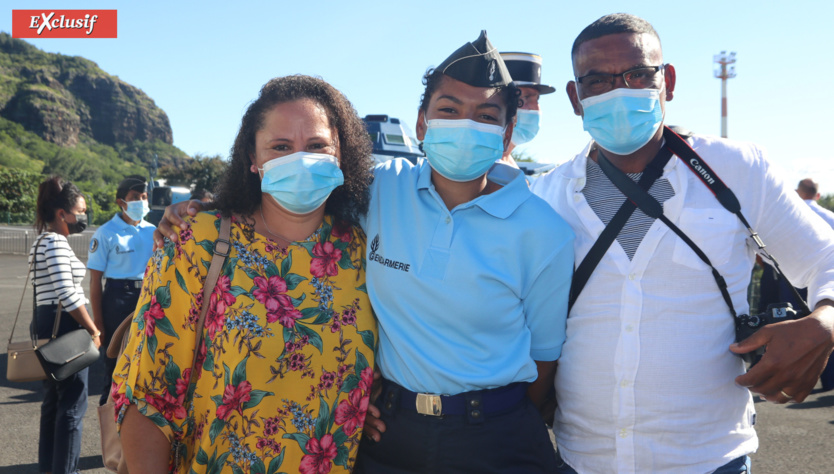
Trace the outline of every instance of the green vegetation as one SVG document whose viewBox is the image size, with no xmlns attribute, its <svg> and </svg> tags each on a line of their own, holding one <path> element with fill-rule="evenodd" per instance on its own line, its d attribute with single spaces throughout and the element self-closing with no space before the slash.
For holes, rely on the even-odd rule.
<svg viewBox="0 0 834 474">
<path fill-rule="evenodd" d="M 516 148 L 511 153 L 512 158 L 517 162 L 535 162 L 533 155 L 526 151 L 521 151 Z"/>
<path fill-rule="evenodd" d="M 178 149 L 161 141 L 120 144 L 116 149 L 85 137 L 76 147 L 64 147 L 45 141 L 33 133 L 27 131 L 20 125 L 0 117 L 0 171 L 6 171 L 5 176 L 25 176 L 8 173 L 12 171 L 27 172 L 26 178 L 35 182 L 31 198 L 33 204 L 37 191 L 37 184 L 50 175 L 59 175 L 74 183 L 91 198 L 88 204 L 92 211 L 94 225 L 106 222 L 117 210 L 114 202 L 116 186 L 126 175 L 135 174 L 149 176 L 144 163 L 152 162 L 154 153 L 164 162 L 174 158 L 187 160 L 187 155 Z M 7 187 L 0 185 L 0 203 L 7 199 Z M 8 221 L 8 216 L 0 216 L 3 221 Z M 0 207 L 0 211 L 6 211 L 5 207 Z M 8 211 L 14 213 L 23 211 Z"/>
<path fill-rule="evenodd" d="M 194 158 L 188 165 L 183 167 L 167 166 L 160 168 L 157 177 L 166 179 L 166 184 L 173 186 L 183 186 L 187 187 L 193 185 L 195 190 L 202 189 L 211 191 L 217 183 L 226 170 L 228 163 L 219 156 L 203 156 L 198 154 Z"/>
<path fill-rule="evenodd" d="M 172 145 L 172 133 L 166 114 L 142 91 L 101 70 L 94 62 L 84 58 L 44 52 L 25 42 L 0 31 L 0 222 L 31 224 L 38 184 L 53 173 L 73 182 L 87 195 L 93 224 L 103 224 L 118 210 L 114 201 L 116 186 L 126 175 L 137 174 L 148 177 L 159 166 L 158 177 L 171 176 L 180 185 L 212 188 L 226 165 L 220 157 L 197 157 L 196 161 Z"/>
</svg>

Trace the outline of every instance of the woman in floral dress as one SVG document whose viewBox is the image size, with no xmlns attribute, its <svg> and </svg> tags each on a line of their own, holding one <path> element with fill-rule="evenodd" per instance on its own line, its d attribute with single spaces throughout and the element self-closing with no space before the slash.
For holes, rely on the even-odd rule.
<svg viewBox="0 0 834 474">
<path fill-rule="evenodd" d="M 365 236 L 355 223 L 367 209 L 370 144 L 362 122 L 344 96 L 322 80 L 302 75 L 271 79 L 245 113 L 216 202 L 217 211 L 197 215 L 179 237 L 151 259 L 130 332 L 130 340 L 114 374 L 113 391 L 125 457 L 131 472 L 156 472 L 303 473 L 349 472 L 354 463 L 368 402 L 376 342 L 376 327 L 364 283 Z M 232 248 L 208 303 L 200 300 L 222 215 L 231 217 Z M 196 366 L 191 365 L 197 338 L 195 327 L 203 303 L 209 304 Z M 198 370 L 192 402 L 188 402 L 190 371 Z"/>
</svg>

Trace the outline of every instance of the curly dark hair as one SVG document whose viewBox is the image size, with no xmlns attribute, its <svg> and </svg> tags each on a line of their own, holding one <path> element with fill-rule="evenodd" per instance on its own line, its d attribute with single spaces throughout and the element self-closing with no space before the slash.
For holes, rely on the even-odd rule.
<svg viewBox="0 0 834 474">
<path fill-rule="evenodd" d="M 435 91 L 440 85 L 446 76 L 441 72 L 433 68 L 429 68 L 422 78 L 422 82 L 425 87 L 423 94 L 421 95 L 419 109 L 425 113 L 428 111 L 428 106 L 431 98 Z M 506 123 L 510 123 L 517 113 L 517 109 L 524 104 L 520 98 L 521 91 L 514 82 L 509 85 L 497 88 L 504 99 L 506 106 Z"/>
<path fill-rule="evenodd" d="M 36 213 L 34 226 L 38 233 L 42 233 L 55 218 L 55 214 L 57 210 L 62 209 L 67 212 L 71 212 L 72 208 L 77 204 L 79 197 L 83 196 L 80 190 L 72 183 L 58 176 L 52 176 L 40 184 L 38 191 Z"/>
<path fill-rule="evenodd" d="M 346 223 L 358 224 L 360 215 L 367 213 L 370 198 L 369 191 L 372 145 L 365 126 L 352 105 L 342 93 L 320 78 L 301 75 L 292 75 L 272 79 L 263 86 L 257 99 L 250 104 L 243 117 L 240 128 L 231 151 L 231 157 L 228 167 L 216 189 L 215 206 L 224 215 L 251 215 L 261 204 L 262 195 L 259 175 L 250 171 L 251 162 L 250 157 L 255 155 L 255 134 L 262 128 L 265 114 L 277 104 L 310 98 L 324 108 L 330 126 L 337 131 L 340 149 L 340 167 L 344 176 L 344 184 L 336 188 L 326 201 L 325 212 Z"/>
</svg>

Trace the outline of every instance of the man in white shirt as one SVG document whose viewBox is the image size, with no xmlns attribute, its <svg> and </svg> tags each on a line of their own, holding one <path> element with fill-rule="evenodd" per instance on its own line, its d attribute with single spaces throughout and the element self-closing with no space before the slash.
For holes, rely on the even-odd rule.
<svg viewBox="0 0 834 474">
<path fill-rule="evenodd" d="M 834 212 L 833 212 L 821 206 L 816 202 L 820 199 L 819 184 L 809 177 L 800 181 L 796 190 L 800 197 L 810 206 L 812 210 L 824 220 L 834 229 Z M 834 390 L 834 352 L 829 358 L 828 363 L 820 378 L 822 386 L 822 391 L 827 391 Z"/>
<path fill-rule="evenodd" d="M 810 206 L 813 211 L 821 217 L 834 229 L 834 212 L 831 211 L 819 205 L 817 201 L 821 197 L 818 191 L 819 184 L 809 177 L 800 181 L 796 190 L 800 197 Z"/>
<path fill-rule="evenodd" d="M 671 152 L 662 123 L 667 102 L 673 99 L 676 77 L 673 65 L 664 64 L 659 36 L 648 22 L 632 15 L 612 14 L 598 20 L 584 30 L 575 41 L 572 54 L 575 78 L 566 88 L 575 112 L 594 139 L 578 156 L 532 183 L 533 191 L 550 203 L 574 229 L 576 261 L 582 260 L 625 199 L 598 164 L 601 159 L 636 181 L 656 157 L 670 156 L 648 193 L 662 204 L 663 214 L 697 244 L 727 284 L 725 300 L 709 267 L 669 226 L 636 209 L 596 266 L 572 308 L 567 323 L 567 336 L 556 377 L 557 410 L 553 428 L 565 472 L 749 472 L 749 454 L 758 448 L 752 391 L 773 402 L 803 401 L 813 388 L 834 345 L 834 235 L 772 170 L 761 149 L 752 144 L 693 135 L 688 142 L 714 174 L 697 165 L 694 170 Z M 720 180 L 736 194 L 743 214 L 796 286 L 808 286 L 812 314 L 805 318 L 768 325 L 737 345 L 731 306 L 738 314 L 749 313 L 746 294 L 756 250 L 739 218 L 722 206 L 704 182 Z M 768 352 L 748 373 L 738 355 L 763 346 Z M 796 246 L 796 235 L 808 239 Z"/>
</svg>

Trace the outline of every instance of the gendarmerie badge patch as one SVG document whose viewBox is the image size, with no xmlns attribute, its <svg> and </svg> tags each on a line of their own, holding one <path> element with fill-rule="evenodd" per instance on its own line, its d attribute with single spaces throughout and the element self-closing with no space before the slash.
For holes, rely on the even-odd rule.
<svg viewBox="0 0 834 474">
<path fill-rule="evenodd" d="M 98 247 L 98 243 L 97 239 L 93 238 L 90 243 L 90 250 L 88 250 L 92 253 L 96 251 Z"/>
</svg>

